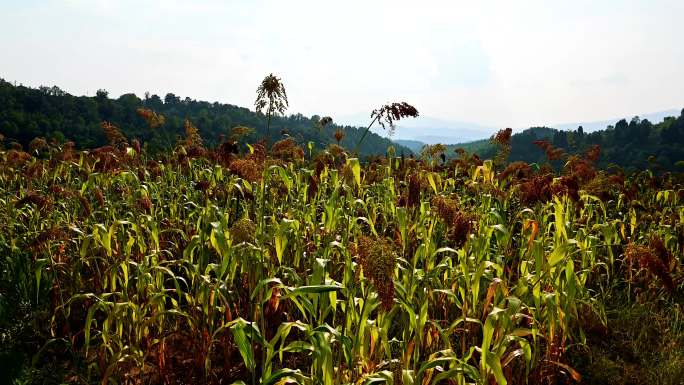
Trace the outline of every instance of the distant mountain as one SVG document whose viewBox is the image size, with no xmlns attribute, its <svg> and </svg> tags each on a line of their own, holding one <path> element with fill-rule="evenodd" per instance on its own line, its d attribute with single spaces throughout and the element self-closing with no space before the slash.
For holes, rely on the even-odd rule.
<svg viewBox="0 0 684 385">
<path fill-rule="evenodd" d="M 424 144 L 447 143 L 460 143 L 489 137 L 499 129 L 470 122 L 455 121 L 440 119 L 427 116 L 420 116 L 417 118 L 409 118 L 401 120 L 397 125 L 392 139 L 396 142 L 404 140 L 413 141 L 418 141 Z M 341 117 L 337 121 L 360 126 L 367 125 L 370 121 L 369 115 L 360 113 Z M 382 136 L 388 136 L 388 132 L 384 130 L 377 124 L 370 130 Z"/>
<path fill-rule="evenodd" d="M 412 140 L 398 139 L 394 140 L 393 141 L 393 142 L 406 147 L 410 149 L 415 153 L 419 153 L 425 144 L 424 142 Z"/>
<path fill-rule="evenodd" d="M 462 145 L 481 140 L 486 140 L 503 127 L 498 128 L 470 122 L 456 121 L 421 116 L 414 119 L 404 119 L 399 122 L 391 139 L 396 143 L 403 143 L 411 148 L 420 150 L 424 144 L 433 144 L 438 143 L 454 145 Z M 628 123 L 633 116 L 621 118 L 616 118 L 599 121 L 589 121 L 574 123 L 564 123 L 547 125 L 557 130 L 572 131 L 582 126 L 585 133 L 589 133 L 599 130 L 604 130 L 624 118 Z M 662 121 L 667 117 L 678 117 L 681 111 L 676 108 L 662 111 L 636 115 L 642 120 L 647 120 L 654 124 Z M 354 114 L 339 119 L 345 123 L 363 126 L 371 122 L 367 114 Z M 388 138 L 388 132 L 375 124 L 371 131 Z M 523 131 L 523 127 L 513 130 L 517 132 Z"/>
<path fill-rule="evenodd" d="M 484 126 L 474 123 L 438 119 L 430 117 L 417 117 L 419 118 L 402 120 L 397 126 L 395 136 L 398 139 L 407 139 L 414 140 L 429 144 L 442 143 L 457 143 L 487 138 L 497 131 L 497 128 Z"/>
<path fill-rule="evenodd" d="M 433 144 L 437 143 L 450 144 L 466 143 L 486 139 L 503 127 L 482 126 L 476 123 L 445 120 L 428 117 L 418 117 L 420 118 L 402 120 L 397 126 L 393 139 L 396 143 L 401 140 L 410 140 L 417 141 L 427 144 Z M 654 124 L 662 121 L 667 117 L 680 117 L 681 109 L 670 109 L 662 111 L 616 118 L 599 121 L 591 121 L 587 122 L 552 124 L 547 126 L 557 130 L 572 131 L 582 126 L 585 134 L 599 130 L 605 130 L 608 126 L 615 125 L 619 120 L 624 119 L 628 122 L 636 115 L 642 120 L 647 120 Z M 379 135 L 383 134 L 380 129 Z"/>
</svg>

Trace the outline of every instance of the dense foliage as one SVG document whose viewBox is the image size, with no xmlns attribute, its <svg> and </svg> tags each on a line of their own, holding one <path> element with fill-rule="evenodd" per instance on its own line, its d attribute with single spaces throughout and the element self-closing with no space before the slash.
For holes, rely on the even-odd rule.
<svg viewBox="0 0 684 385">
<path fill-rule="evenodd" d="M 533 127 L 511 136 L 510 161 L 523 161 L 531 163 L 543 163 L 546 157 L 544 150 L 533 142 L 540 140 L 547 140 L 555 147 L 562 149 L 567 155 L 580 153 L 595 145 L 600 145 L 603 154 L 598 164 L 604 168 L 615 165 L 632 171 L 650 169 L 657 170 L 684 171 L 684 109 L 679 117 L 670 117 L 657 124 L 635 117 L 628 122 L 624 119 L 606 129 L 587 133 L 580 127 L 573 131 L 558 130 L 546 127 Z M 498 148 L 487 140 L 449 146 L 449 149 L 463 148 L 470 152 L 474 152 L 483 158 L 493 157 Z M 557 162 L 556 166 L 562 166 L 562 162 Z"/>
<path fill-rule="evenodd" d="M 0 152 L 0 357 L 6 364 L 3 382 L 28 383 L 244 383 L 358 384 L 376 382 L 400 384 L 473 384 L 574 383 L 582 378 L 588 383 L 678 384 L 684 376 L 684 315 L 681 311 L 684 243 L 684 189 L 681 175 L 607 173 L 596 168 L 597 148 L 571 160 L 560 174 L 520 162 L 505 166 L 466 155 L 444 163 L 437 148 L 422 161 L 396 156 L 393 150 L 365 165 L 336 145 L 311 155 L 290 139 L 275 143 L 270 153 L 259 143 L 242 155 L 223 147 L 208 151 L 191 125 L 175 150 L 153 156 L 134 146 L 114 127 L 106 126 L 111 146 L 87 153 L 34 140 L 29 153 L 14 149 Z M 504 152 L 511 133 L 503 132 L 495 138 Z"/>
<path fill-rule="evenodd" d="M 106 91 L 101 90 L 93 97 L 71 95 L 56 87 L 41 87 L 37 89 L 14 85 L 0 79 L 0 140 L 3 135 L 6 142 L 15 141 L 25 146 L 36 137 L 55 139 L 59 142 L 74 141 L 77 147 L 86 149 L 105 145 L 107 141 L 100 128 L 101 121 L 106 121 L 116 125 L 131 139 L 136 138 L 151 152 L 167 150 L 174 146 L 178 136 L 184 134 L 184 121 L 189 120 L 198 128 L 207 145 L 218 145 L 221 141 L 221 136 L 230 136 L 230 130 L 237 126 L 253 128 L 253 132 L 241 138 L 242 143 L 253 142 L 268 136 L 269 144 L 289 135 L 301 143 L 311 142 L 319 149 L 335 142 L 334 133 L 341 128 L 345 134 L 340 144 L 352 149 L 365 133 L 365 129 L 331 124 L 321 124 L 321 118 L 317 116 L 309 118 L 299 114 L 287 116 L 272 115 L 267 104 L 265 114 L 257 113 L 246 108 L 226 104 L 197 101 L 188 97 L 184 99 L 171 93 L 162 98 L 156 95 L 147 95 L 142 99 L 133 94 L 125 94 L 116 99 L 109 98 Z M 370 132 L 358 149 L 361 155 L 382 154 L 392 141 Z M 140 107 L 166 118 L 151 129 Z M 412 153 L 407 148 L 396 145 L 398 153 Z"/>
</svg>

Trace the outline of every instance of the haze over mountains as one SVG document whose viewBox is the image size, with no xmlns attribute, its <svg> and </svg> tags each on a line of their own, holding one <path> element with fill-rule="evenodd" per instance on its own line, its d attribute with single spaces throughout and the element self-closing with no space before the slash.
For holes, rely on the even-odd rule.
<svg viewBox="0 0 684 385">
<path fill-rule="evenodd" d="M 488 138 L 493 134 L 504 127 L 496 127 L 470 122 L 454 120 L 441 119 L 428 116 L 421 116 L 414 119 L 407 119 L 400 122 L 397 126 L 392 140 L 408 147 L 415 151 L 420 149 L 423 144 L 452 144 L 465 143 Z M 530 127 L 537 127 L 544 126 L 564 130 L 575 130 L 581 125 L 586 133 L 602 130 L 622 119 L 631 120 L 635 115 L 630 115 L 597 121 L 582 121 L 566 123 L 531 122 L 527 127 L 513 127 L 514 132 L 520 132 Z M 666 117 L 672 116 L 676 117 L 680 115 L 680 109 L 669 109 L 661 111 L 645 113 L 636 115 L 642 120 L 646 119 L 655 124 L 662 121 Z M 367 125 L 370 120 L 365 114 L 357 114 L 352 116 L 343 117 L 340 121 L 360 126 Z M 388 133 L 378 126 L 374 126 L 372 131 L 382 136 L 388 136 Z"/>
</svg>

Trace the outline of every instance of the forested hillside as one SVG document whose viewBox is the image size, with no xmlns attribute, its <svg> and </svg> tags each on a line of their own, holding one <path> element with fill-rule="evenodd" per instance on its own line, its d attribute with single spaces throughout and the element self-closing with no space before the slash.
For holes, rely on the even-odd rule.
<svg viewBox="0 0 684 385">
<path fill-rule="evenodd" d="M 33 138 L 40 137 L 60 141 L 73 140 L 78 148 L 92 148 L 106 144 L 107 140 L 100 126 L 100 122 L 107 121 L 119 127 L 128 138 L 137 138 L 152 152 L 169 148 L 175 144 L 178 136 L 183 136 L 185 119 L 190 120 L 199 130 L 206 143 L 211 146 L 219 143 L 221 135 L 227 136 L 233 127 L 246 126 L 255 130 L 242 138 L 242 142 L 253 143 L 265 137 L 267 117 L 246 108 L 216 102 L 212 103 L 185 98 L 169 93 L 163 97 L 146 94 L 142 99 L 134 94 L 125 94 L 115 99 L 110 98 L 105 90 L 101 90 L 93 97 L 72 95 L 56 87 L 41 87 L 37 89 L 15 85 L 0 79 L 0 133 L 8 143 L 14 141 L 26 146 Z M 339 144 L 347 148 L 354 148 L 363 133 L 363 129 L 333 124 L 322 125 L 318 116 L 306 117 L 301 114 L 280 117 L 274 116 L 271 123 L 270 143 L 289 135 L 302 144 L 313 142 L 318 149 L 332 143 L 337 143 L 335 134 L 339 129 L 343 132 Z M 361 155 L 384 154 L 392 141 L 370 132 L 364 139 L 359 149 Z M 152 130 L 136 110 L 143 107 L 165 116 L 165 123 Z M 410 154 L 410 149 L 395 144 L 396 154 Z"/>
<path fill-rule="evenodd" d="M 254 129 L 242 138 L 242 142 L 253 143 L 266 136 L 266 116 L 243 107 L 228 104 L 212 103 L 185 98 L 169 93 L 162 97 L 146 94 L 142 99 L 134 94 L 125 94 L 115 99 L 109 98 L 106 91 L 101 90 L 93 97 L 71 95 L 57 87 L 41 87 L 37 89 L 15 85 L 0 79 L 0 134 L 6 144 L 15 141 L 25 146 L 37 136 L 60 141 L 72 140 L 78 148 L 92 148 L 106 144 L 107 140 L 100 126 L 101 121 L 108 121 L 118 126 L 128 138 L 138 138 L 148 150 L 154 152 L 172 147 L 184 131 L 184 121 L 188 118 L 197 128 L 209 147 L 218 144 L 222 135 L 227 136 L 233 127 L 244 126 Z M 624 119 L 604 130 L 587 133 L 580 127 L 572 132 L 545 127 L 533 127 L 512 136 L 508 161 L 523 161 L 531 163 L 542 163 L 546 161 L 545 150 L 535 141 L 546 140 L 553 146 L 568 154 L 582 153 L 595 144 L 601 147 L 600 167 L 606 167 L 613 164 L 631 170 L 648 168 L 674 170 L 684 167 L 684 109 L 679 117 L 670 117 L 658 123 L 636 117 L 628 121 Z M 313 142 L 316 147 L 321 148 L 340 139 L 339 144 L 347 148 L 354 148 L 363 133 L 362 128 L 321 123 L 320 116 L 305 117 L 301 113 L 287 116 L 275 116 L 271 122 L 270 143 L 289 135 L 302 144 Z M 492 158 L 498 149 L 486 139 L 468 143 L 447 146 L 447 157 L 455 157 L 454 149 L 463 148 L 484 158 Z M 370 132 L 358 150 L 363 155 L 384 154 L 391 141 Z M 165 117 L 164 125 L 151 129 L 138 112 L 139 108 L 151 109 Z M 394 145 L 398 153 L 410 154 L 416 143 L 397 141 Z"/>
<path fill-rule="evenodd" d="M 631 170 L 642 170 L 650 167 L 654 169 L 677 170 L 684 169 L 684 117 L 684 109 L 679 117 L 669 117 L 657 124 L 634 117 L 629 122 L 624 119 L 606 129 L 589 133 L 585 133 L 581 127 L 573 131 L 558 130 L 546 127 L 533 127 L 511 136 L 509 161 L 524 161 L 530 163 L 544 163 L 547 159 L 543 141 L 566 154 L 579 154 L 598 144 L 601 149 L 599 164 L 602 168 L 615 165 Z M 454 149 L 462 148 L 469 152 L 477 153 L 483 159 L 495 157 L 498 148 L 487 140 L 473 142 L 448 146 L 447 156 L 455 156 Z"/>
</svg>

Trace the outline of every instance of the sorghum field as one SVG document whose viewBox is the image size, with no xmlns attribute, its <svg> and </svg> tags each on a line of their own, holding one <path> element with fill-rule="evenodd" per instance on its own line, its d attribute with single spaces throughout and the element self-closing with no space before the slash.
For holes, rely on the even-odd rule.
<svg viewBox="0 0 684 385">
<path fill-rule="evenodd" d="M 71 144 L 50 144 L 38 138 L 26 153 L 18 148 L 0 151 L 0 352 L 11 364 L 6 370 L 16 383 L 137 384 L 372 384 L 524 384 L 587 383 L 680 384 L 684 376 L 684 315 L 682 311 L 682 249 L 684 245 L 684 180 L 681 175 L 646 172 L 626 175 L 616 169 L 598 171 L 593 164 L 601 153 L 597 146 L 581 156 L 560 155 L 549 143 L 539 142 L 551 159 L 563 159 L 562 170 L 543 165 L 484 160 L 464 152 L 448 159 L 440 146 L 426 148 L 419 158 L 397 156 L 391 147 L 385 157 L 360 159 L 336 145 L 317 151 L 292 139 L 240 148 L 231 142 L 207 150 L 188 122 L 187 136 L 173 151 L 151 156 L 111 125 L 102 124 L 113 145 L 90 151 L 76 151 Z M 510 131 L 495 136 L 504 155 Z"/>
</svg>

